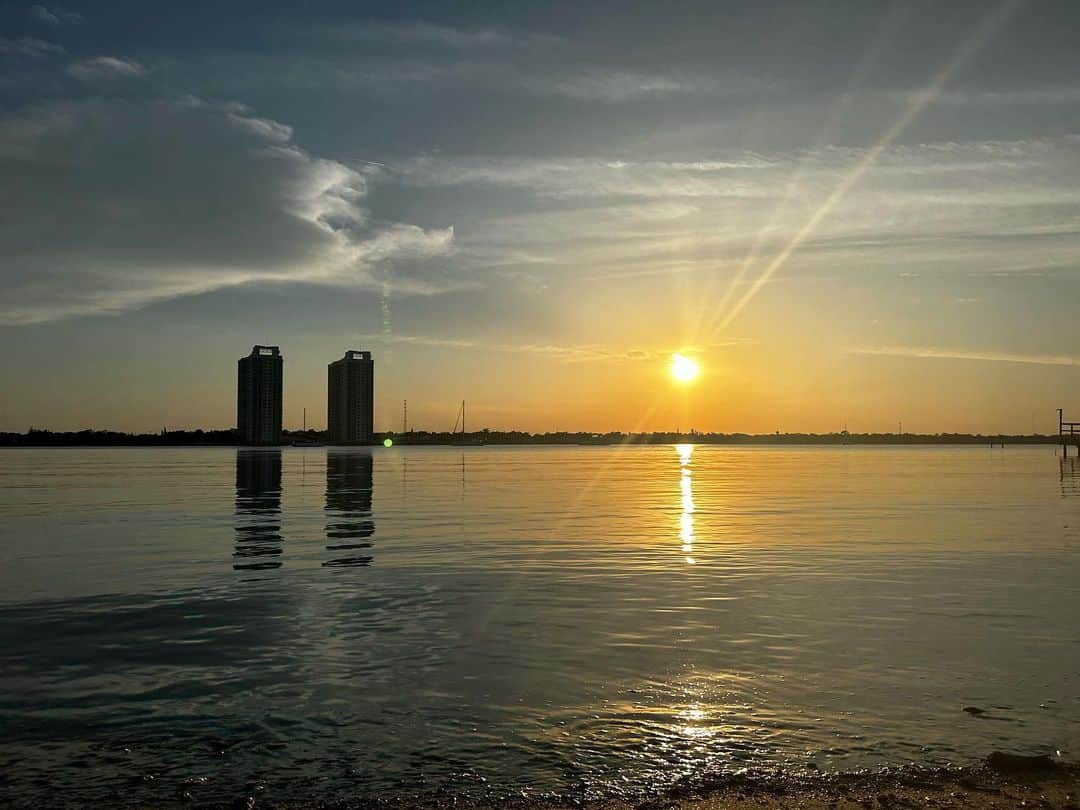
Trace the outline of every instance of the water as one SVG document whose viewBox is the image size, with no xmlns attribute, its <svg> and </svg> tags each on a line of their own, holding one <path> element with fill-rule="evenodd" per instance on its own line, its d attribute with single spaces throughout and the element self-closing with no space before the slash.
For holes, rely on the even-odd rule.
<svg viewBox="0 0 1080 810">
<path fill-rule="evenodd" d="M 241 796 L 256 783 L 275 799 L 446 790 L 458 795 L 631 795 L 709 772 L 765 769 L 845 771 L 886 765 L 968 763 L 996 749 L 1080 757 L 1080 465 L 1049 448 L 746 448 L 660 447 L 303 449 L 25 449 L 0 452 L 0 799 L 32 807 L 62 801 L 162 802 L 187 789 L 197 798 Z"/>
</svg>

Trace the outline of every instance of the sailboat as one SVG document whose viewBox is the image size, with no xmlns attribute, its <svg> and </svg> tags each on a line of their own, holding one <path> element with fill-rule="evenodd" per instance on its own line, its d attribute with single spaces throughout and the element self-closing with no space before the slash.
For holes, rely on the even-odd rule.
<svg viewBox="0 0 1080 810">
<path fill-rule="evenodd" d="M 457 445 L 464 445 L 475 446 L 484 444 L 483 440 L 480 436 L 467 437 L 465 427 L 465 400 L 462 400 L 457 419 L 452 432 L 452 444 Z M 460 424 L 461 430 L 458 434 L 458 425 Z"/>
<path fill-rule="evenodd" d="M 292 446 L 297 447 L 325 447 L 326 445 L 317 439 L 307 435 L 306 414 L 306 408 L 303 409 L 303 432 L 305 435 L 293 440 Z"/>
</svg>

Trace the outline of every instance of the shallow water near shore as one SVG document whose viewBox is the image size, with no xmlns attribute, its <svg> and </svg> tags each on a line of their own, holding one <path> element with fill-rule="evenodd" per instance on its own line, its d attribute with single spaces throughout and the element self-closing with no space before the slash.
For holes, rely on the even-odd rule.
<svg viewBox="0 0 1080 810">
<path fill-rule="evenodd" d="M 269 796 L 310 798 L 444 790 L 452 795 L 632 796 L 702 774 L 781 768 L 790 773 L 972 763 L 996 748 L 1080 760 L 1080 462 L 1048 447 L 726 447 L 681 445 L 642 447 L 167 449 L 18 449 L 0 453 L 0 799 L 30 807 L 58 794 L 86 801 L 152 801 L 187 791 L 228 797 L 260 785 Z"/>
</svg>

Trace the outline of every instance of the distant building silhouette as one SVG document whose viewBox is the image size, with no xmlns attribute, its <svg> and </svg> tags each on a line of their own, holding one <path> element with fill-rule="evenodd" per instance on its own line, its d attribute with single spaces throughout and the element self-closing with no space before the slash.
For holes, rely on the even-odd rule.
<svg viewBox="0 0 1080 810">
<path fill-rule="evenodd" d="M 373 390 L 374 364 L 370 351 L 350 351 L 346 352 L 344 357 L 328 365 L 328 407 L 327 421 L 329 442 L 336 445 L 357 444 L 371 444 L 374 438 L 373 421 Z"/>
<path fill-rule="evenodd" d="M 282 554 L 281 513 L 282 458 L 280 449 L 256 450 L 237 450 L 236 463 L 236 535 L 233 568 L 239 570 L 255 570 L 281 567 Z"/>
<path fill-rule="evenodd" d="M 237 426 L 242 443 L 260 445 L 277 445 L 281 443 L 282 425 L 283 360 L 278 347 L 256 345 L 249 356 L 240 359 L 238 363 L 237 412 Z"/>
</svg>

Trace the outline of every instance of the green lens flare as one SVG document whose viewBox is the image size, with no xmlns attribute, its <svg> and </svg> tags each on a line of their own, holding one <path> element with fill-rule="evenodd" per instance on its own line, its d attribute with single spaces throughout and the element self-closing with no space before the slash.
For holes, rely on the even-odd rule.
<svg viewBox="0 0 1080 810">
<path fill-rule="evenodd" d="M 383 442 L 384 447 L 390 448 L 393 444 L 393 440 L 389 438 L 385 438 Z"/>
</svg>

